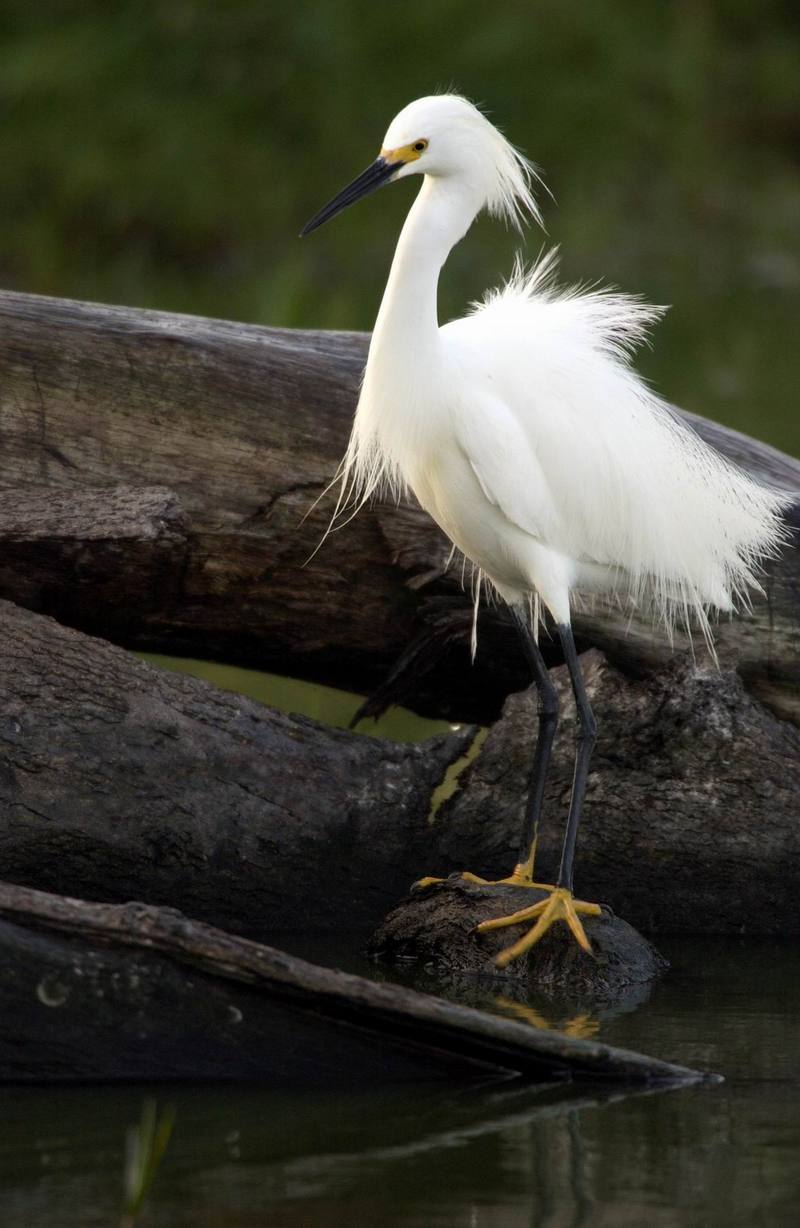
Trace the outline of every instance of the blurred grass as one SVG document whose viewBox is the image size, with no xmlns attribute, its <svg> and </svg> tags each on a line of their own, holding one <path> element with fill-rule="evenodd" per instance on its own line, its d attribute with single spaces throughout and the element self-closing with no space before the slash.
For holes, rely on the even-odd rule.
<svg viewBox="0 0 800 1228">
<path fill-rule="evenodd" d="M 369 328 L 377 308 L 396 234 L 414 189 L 405 184 L 379 195 L 302 244 L 295 235 L 310 214 L 374 156 L 391 115 L 411 98 L 452 84 L 488 106 L 507 134 L 541 165 L 559 204 L 544 200 L 550 241 L 563 244 L 565 276 L 575 279 L 601 278 L 674 306 L 639 366 L 667 397 L 799 453 L 795 337 L 800 299 L 800 25 L 794 0 L 674 0 L 593 0 L 508 0 L 501 6 L 446 0 L 430 5 L 377 5 L 360 0 L 297 0 L 290 6 L 260 0 L 131 2 L 2 0 L 0 4 L 0 283 L 10 288 L 294 326 Z M 441 313 L 445 319 L 505 274 L 519 241 L 485 219 L 454 254 L 442 282 Z M 532 232 L 526 250 L 535 256 L 544 236 Z"/>
<path fill-rule="evenodd" d="M 120 1228 L 135 1228 L 173 1132 L 176 1114 L 174 1106 L 170 1105 L 160 1111 L 156 1099 L 148 1098 L 143 1101 L 139 1123 L 129 1128 L 126 1136 L 125 1163 L 123 1175 L 124 1191 L 124 1208 L 119 1224 Z"/>
</svg>

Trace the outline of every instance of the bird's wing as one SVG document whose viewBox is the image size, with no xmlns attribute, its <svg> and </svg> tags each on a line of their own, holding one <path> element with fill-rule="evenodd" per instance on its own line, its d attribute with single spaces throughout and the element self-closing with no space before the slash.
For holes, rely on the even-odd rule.
<svg viewBox="0 0 800 1228">
<path fill-rule="evenodd" d="M 529 286 L 511 286 L 476 313 L 444 326 L 442 331 L 452 360 L 471 390 L 463 446 L 479 474 L 483 488 L 511 521 L 550 547 L 574 559 L 628 570 L 635 574 L 662 570 L 665 545 L 670 539 L 669 523 L 676 513 L 675 499 L 658 499 L 660 468 L 672 462 L 681 487 L 681 459 L 692 459 L 685 448 L 675 457 L 676 429 L 667 412 L 623 360 L 621 352 L 643 322 L 637 315 L 637 303 L 620 295 L 534 293 Z M 487 414 L 481 401 L 488 398 L 493 410 Z"/>
<path fill-rule="evenodd" d="M 462 405 L 455 419 L 456 440 L 469 463 L 487 500 L 501 510 L 506 519 L 534 538 L 546 541 L 553 536 L 555 509 L 543 470 L 518 419 L 500 400 L 482 396 Z"/>
<path fill-rule="evenodd" d="M 693 608 L 705 627 L 704 605 L 726 609 L 756 583 L 758 560 L 775 553 L 782 539 L 780 496 L 762 488 L 709 447 L 673 415 L 627 363 L 626 353 L 641 335 L 655 311 L 624 296 L 600 292 L 559 291 L 540 285 L 541 267 L 526 278 L 520 277 L 473 315 L 444 326 L 445 347 L 471 397 L 479 398 L 466 416 L 463 445 L 486 491 L 509 519 L 567 558 L 608 568 L 637 603 L 646 593 L 658 616 L 669 620 Z M 495 433 L 495 414 L 480 416 L 480 392 L 501 408 Z"/>
</svg>

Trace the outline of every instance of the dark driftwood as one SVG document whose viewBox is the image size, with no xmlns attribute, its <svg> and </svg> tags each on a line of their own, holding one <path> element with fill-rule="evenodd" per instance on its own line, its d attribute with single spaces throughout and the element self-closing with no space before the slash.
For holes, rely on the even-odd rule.
<svg viewBox="0 0 800 1228">
<path fill-rule="evenodd" d="M 373 928 L 420 875 L 464 869 L 502 878 L 514 862 L 531 757 L 535 707 L 531 693 L 513 696 L 453 799 L 428 823 L 433 791 L 473 737 L 470 729 L 410 746 L 363 738 L 279 713 L 195 679 L 158 670 L 125 651 L 8 604 L 0 602 L 0 854 L 5 878 L 64 894 L 119 902 L 132 898 L 176 906 L 202 920 L 263 937 L 288 929 L 332 930 Z M 800 890 L 800 733 L 751 699 L 735 672 L 695 671 L 687 660 L 645 680 L 626 679 L 596 655 L 584 658 L 590 694 L 602 718 L 578 853 L 578 889 L 646 931 L 799 933 L 796 899 Z M 542 834 L 539 874 L 546 880 L 554 873 L 572 770 L 574 725 L 562 670 L 555 675 L 565 700 Z"/>
<path fill-rule="evenodd" d="M 271 1086 L 352 1085 L 355 1070 L 363 1081 L 455 1077 L 601 1078 L 653 1083 L 693 1082 L 704 1077 L 696 1072 L 621 1049 L 530 1027 L 399 987 L 325 969 L 193 921 L 175 911 L 136 904 L 109 906 L 60 897 L 0 883 L 0 974 L 4 1006 L 0 1040 L 0 1080 L 213 1078 L 268 1080 Z"/>
<path fill-rule="evenodd" d="M 335 472 L 347 435 L 368 340 L 363 335 L 288 332 L 159 313 L 0 293 L 0 487 L 9 493 L 0 512 L 0 595 L 122 643 L 247 663 L 371 691 L 380 686 L 379 703 L 402 694 L 415 707 L 468 719 L 492 719 L 506 694 L 527 684 L 525 667 L 500 613 L 482 615 L 480 651 L 474 669 L 468 668 L 469 609 L 460 589 L 459 567 L 444 575 L 447 546 L 429 520 L 414 506 L 367 509 L 328 541 L 306 567 L 332 511 L 330 495 L 302 521 Z M 798 717 L 800 687 L 797 556 L 793 551 L 769 570 L 767 600 L 757 601 L 752 615 L 720 628 L 722 661 L 734 663 L 751 688 L 779 710 Z M 626 612 L 599 609 L 576 618 L 580 637 L 636 668 L 664 660 L 671 651 L 659 632 L 629 620 Z M 691 419 L 699 432 L 764 480 L 800 492 L 800 462 L 702 419 Z M 14 510 L 28 487 L 67 495 L 77 504 L 71 520 L 65 507 L 47 523 L 33 511 L 30 526 Z M 152 536 L 153 488 L 160 489 L 169 507 L 162 530 Z M 130 513 L 121 532 L 116 510 L 122 496 Z M 145 523 L 142 540 L 129 532 L 138 518 Z M 130 487 L 143 485 L 141 514 Z"/>
</svg>

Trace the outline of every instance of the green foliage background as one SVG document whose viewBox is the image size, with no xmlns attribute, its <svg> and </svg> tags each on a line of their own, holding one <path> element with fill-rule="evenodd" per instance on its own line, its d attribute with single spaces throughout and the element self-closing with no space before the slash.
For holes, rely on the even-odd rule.
<svg viewBox="0 0 800 1228">
<path fill-rule="evenodd" d="M 796 342 L 800 293 L 800 12 L 794 0 L 508 0 L 496 5 L 465 0 L 378 4 L 373 0 L 237 0 L 136 3 L 1 0 L 0 7 L 0 281 L 5 287 L 292 326 L 370 328 L 412 185 L 385 190 L 302 243 L 295 237 L 306 217 L 374 157 L 390 117 L 411 98 L 453 85 L 485 106 L 510 137 L 540 164 L 558 203 L 544 200 L 549 239 L 562 245 L 565 277 L 607 280 L 673 307 L 640 365 L 667 397 L 796 452 L 800 451 Z M 507 271 L 519 240 L 483 219 L 449 263 L 440 295 L 442 319 L 453 314 Z M 545 238 L 531 232 L 526 249 L 533 257 Z"/>
</svg>

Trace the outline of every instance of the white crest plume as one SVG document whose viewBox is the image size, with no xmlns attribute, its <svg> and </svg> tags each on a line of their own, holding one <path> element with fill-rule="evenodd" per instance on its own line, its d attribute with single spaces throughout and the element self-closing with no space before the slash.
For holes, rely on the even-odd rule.
<svg viewBox="0 0 800 1228">
<path fill-rule="evenodd" d="M 499 129 L 495 127 L 477 107 L 472 107 L 476 114 L 487 128 L 491 151 L 491 162 L 494 172 L 487 186 L 486 208 L 490 215 L 504 221 L 522 233 L 531 220 L 544 229 L 544 221 L 533 190 L 535 184 L 547 191 L 537 166 L 511 143 Z M 461 100 L 471 107 L 471 103 Z"/>
</svg>

